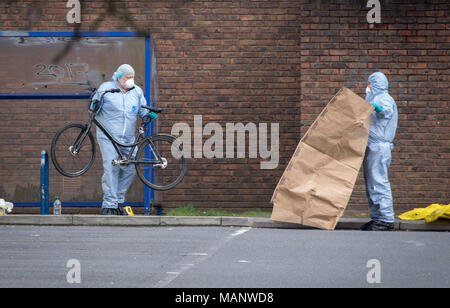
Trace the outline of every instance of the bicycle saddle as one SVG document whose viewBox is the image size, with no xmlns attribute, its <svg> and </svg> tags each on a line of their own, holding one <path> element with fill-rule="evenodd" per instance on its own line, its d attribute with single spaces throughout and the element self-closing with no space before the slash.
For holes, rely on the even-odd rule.
<svg viewBox="0 0 450 308">
<path fill-rule="evenodd" d="M 141 107 L 149 110 L 155 113 L 160 113 L 162 112 L 162 108 L 158 107 L 153 107 L 142 105 Z"/>
</svg>

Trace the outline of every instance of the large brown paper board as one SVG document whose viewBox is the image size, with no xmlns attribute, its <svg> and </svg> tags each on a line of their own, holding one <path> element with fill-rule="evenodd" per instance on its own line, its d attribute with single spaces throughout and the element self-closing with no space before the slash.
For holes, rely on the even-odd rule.
<svg viewBox="0 0 450 308">
<path fill-rule="evenodd" d="M 363 160 L 368 138 L 372 113 L 374 109 L 371 105 L 349 89 L 345 88 L 339 91 L 326 106 L 299 143 L 272 196 L 273 209 L 271 219 L 277 221 L 301 224 L 329 230 L 333 230 L 344 211 L 350 198 Z"/>
</svg>

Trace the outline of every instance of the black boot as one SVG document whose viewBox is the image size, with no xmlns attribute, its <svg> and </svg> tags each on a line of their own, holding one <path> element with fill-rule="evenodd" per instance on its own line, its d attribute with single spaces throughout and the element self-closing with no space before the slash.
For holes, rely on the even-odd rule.
<svg viewBox="0 0 450 308">
<path fill-rule="evenodd" d="M 372 220 L 366 223 L 360 227 L 360 230 L 364 231 L 368 230 L 375 221 Z"/>
<path fill-rule="evenodd" d="M 117 209 L 119 214 L 117 215 L 125 216 L 129 216 L 127 211 L 125 209 L 123 205 L 123 203 L 119 203 L 118 205 L 118 209 Z"/>
<path fill-rule="evenodd" d="M 105 215 L 119 215 L 118 209 L 112 208 L 102 208 L 102 213 L 100 214 Z"/>
<path fill-rule="evenodd" d="M 375 221 L 365 230 L 368 231 L 394 231 L 394 223 L 391 223 L 379 221 Z"/>
</svg>

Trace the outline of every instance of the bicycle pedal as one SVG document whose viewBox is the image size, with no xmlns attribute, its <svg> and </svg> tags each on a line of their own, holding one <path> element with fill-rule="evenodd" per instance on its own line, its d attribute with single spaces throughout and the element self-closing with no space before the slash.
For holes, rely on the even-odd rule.
<svg viewBox="0 0 450 308">
<path fill-rule="evenodd" d="M 120 167 L 124 167 L 128 166 L 128 161 L 126 160 L 112 160 L 112 165 L 115 166 L 119 165 Z"/>
</svg>

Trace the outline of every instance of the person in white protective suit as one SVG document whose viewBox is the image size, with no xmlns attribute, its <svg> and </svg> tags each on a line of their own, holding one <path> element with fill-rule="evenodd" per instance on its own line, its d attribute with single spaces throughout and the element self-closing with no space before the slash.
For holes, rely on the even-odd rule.
<svg viewBox="0 0 450 308">
<path fill-rule="evenodd" d="M 141 88 L 134 84 L 135 71 L 129 64 L 122 64 L 113 75 L 112 80 L 101 84 L 93 98 L 98 100 L 104 91 L 112 89 L 120 89 L 119 93 L 108 93 L 104 96 L 103 103 L 97 113 L 96 118 L 109 133 L 118 141 L 125 144 L 130 144 L 135 142 L 135 133 L 137 116 L 144 117 L 148 115 L 154 120 L 158 115 L 140 107 L 147 104 L 144 94 Z M 102 177 L 103 200 L 102 205 L 102 215 L 128 215 L 123 207 L 126 193 L 133 180 L 136 171 L 135 166 L 131 164 L 125 167 L 122 167 L 118 165 L 114 166 L 111 161 L 119 159 L 118 155 L 111 142 L 97 126 L 96 132 L 97 140 L 101 150 L 104 173 Z M 120 150 L 127 156 L 131 148 L 120 147 Z"/>
<path fill-rule="evenodd" d="M 366 100 L 374 106 L 375 110 L 372 115 L 369 137 L 363 164 L 366 192 L 369 204 L 371 221 L 362 226 L 360 230 L 381 231 L 390 231 L 394 230 L 394 213 L 392 192 L 388 177 L 388 171 L 391 161 L 391 152 L 393 149 L 393 141 L 396 133 L 398 118 L 398 113 L 396 103 L 393 98 L 389 95 L 388 90 L 389 83 L 385 75 L 379 71 L 371 75 L 368 79 L 368 86 L 366 89 Z"/>
</svg>

